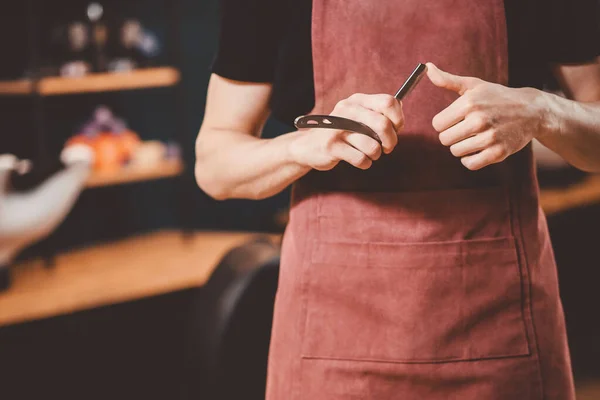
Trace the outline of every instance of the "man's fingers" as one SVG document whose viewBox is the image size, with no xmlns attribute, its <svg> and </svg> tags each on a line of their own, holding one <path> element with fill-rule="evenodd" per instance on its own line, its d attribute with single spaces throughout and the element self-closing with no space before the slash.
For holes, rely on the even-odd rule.
<svg viewBox="0 0 600 400">
<path fill-rule="evenodd" d="M 460 97 L 446 108 L 435 116 L 432 121 L 432 124 L 435 130 L 440 133 L 452 127 L 465 119 L 465 118 L 473 108 L 472 100 L 467 97 Z"/>
<path fill-rule="evenodd" d="M 390 153 L 394 148 L 398 142 L 397 132 L 392 121 L 381 113 L 368 109 L 356 103 L 345 102 L 339 104 L 331 115 L 335 115 L 351 119 L 364 124 L 371 128 L 378 136 L 381 140 L 383 149 L 386 154 Z"/>
<path fill-rule="evenodd" d="M 450 148 L 451 153 L 456 157 L 463 157 L 475 153 L 479 152 L 489 147 L 494 143 L 493 138 L 490 132 L 483 132 L 465 139 L 457 143 L 452 145 Z"/>
<path fill-rule="evenodd" d="M 467 91 L 475 87 L 483 81 L 476 78 L 459 76 L 444 71 L 440 69 L 433 63 L 427 63 L 428 71 L 427 69 L 427 74 L 431 82 L 438 87 L 453 91 L 462 96 Z"/>
<path fill-rule="evenodd" d="M 501 146 L 497 145 L 485 149 L 478 153 L 461 158 L 461 163 L 468 169 L 473 171 L 481 169 L 492 164 L 499 163 L 506 159 L 507 155 Z"/>
<path fill-rule="evenodd" d="M 338 141 L 332 148 L 332 154 L 335 158 L 339 160 L 344 161 L 355 167 L 360 169 L 365 170 L 371 167 L 373 161 L 366 155 L 344 141 Z"/>
<path fill-rule="evenodd" d="M 490 126 L 482 116 L 475 114 L 471 114 L 462 121 L 441 132 L 439 135 L 440 142 L 446 146 L 452 146 L 472 136 L 485 131 Z"/>
<path fill-rule="evenodd" d="M 380 159 L 382 152 L 382 148 L 380 144 L 375 140 L 368 136 L 362 134 L 351 132 L 345 132 L 344 140 L 350 145 L 358 150 L 374 161 Z"/>
<path fill-rule="evenodd" d="M 392 95 L 384 94 L 377 94 L 371 95 L 356 93 L 348 99 L 351 103 L 359 104 L 363 107 L 382 114 L 388 118 L 392 123 L 397 132 L 401 131 L 404 126 L 404 118 L 402 106 L 402 103 L 396 99 Z"/>
</svg>

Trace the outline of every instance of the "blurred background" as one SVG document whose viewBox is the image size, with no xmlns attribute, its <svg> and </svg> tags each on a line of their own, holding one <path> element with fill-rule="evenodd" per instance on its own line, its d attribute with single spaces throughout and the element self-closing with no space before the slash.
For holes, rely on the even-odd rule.
<svg viewBox="0 0 600 400">
<path fill-rule="evenodd" d="M 289 191 L 265 201 L 213 201 L 194 182 L 194 141 L 202 120 L 210 67 L 217 47 L 218 0 L 104 0 L 96 3 L 82 0 L 28 0 L 3 6 L 0 22 L 0 286 L 0 399 L 60 398 L 65 399 L 264 399 L 264 381 L 273 303 L 278 273 L 280 237 L 285 228 Z M 595 307 L 600 303 L 597 278 L 600 213 L 600 177 L 578 172 L 537 144 L 543 209 L 547 212 L 558 265 L 579 399 L 600 399 L 600 321 Z M 291 129 L 276 121 L 270 121 L 263 136 L 272 137 Z M 556 87 L 549 79 L 548 91 Z"/>
</svg>

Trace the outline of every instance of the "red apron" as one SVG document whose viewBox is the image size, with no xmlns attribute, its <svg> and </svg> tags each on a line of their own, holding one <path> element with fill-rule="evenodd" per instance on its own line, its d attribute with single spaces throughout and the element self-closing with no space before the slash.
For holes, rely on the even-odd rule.
<svg viewBox="0 0 600 400">
<path fill-rule="evenodd" d="M 429 399 L 489 400 L 574 399 L 574 391 L 555 264 L 544 215 L 540 208 L 532 153 L 529 147 L 500 164 L 475 172 L 468 171 L 440 142 L 431 124 L 432 118 L 457 98 L 455 94 L 435 87 L 425 78 L 405 102 L 406 127 L 393 154 L 382 157 L 368 172 L 341 164 L 330 172 L 311 172 L 294 186 L 290 222 L 284 238 L 280 282 L 276 301 L 266 397 L 270 400 Z M 418 62 L 432 61 L 449 72 L 506 84 L 508 80 L 507 38 L 504 0 L 314 0 L 312 33 L 316 99 L 314 113 L 328 114 L 337 102 L 356 92 L 393 94 Z"/>
</svg>

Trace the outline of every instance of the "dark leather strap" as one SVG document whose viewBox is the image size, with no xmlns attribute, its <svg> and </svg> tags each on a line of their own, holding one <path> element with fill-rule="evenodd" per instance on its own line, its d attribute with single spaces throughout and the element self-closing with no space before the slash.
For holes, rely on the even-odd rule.
<svg viewBox="0 0 600 400">
<path fill-rule="evenodd" d="M 381 140 L 379 137 L 371 128 L 364 124 L 356 121 L 345 118 L 327 115 L 309 115 L 298 117 L 295 121 L 295 125 L 297 129 L 310 128 L 315 128 L 336 129 L 354 132 L 366 135 L 372 138 L 381 144 Z"/>
<path fill-rule="evenodd" d="M 315 128 L 336 129 L 354 132 L 366 135 L 372 138 L 381 144 L 381 139 L 371 128 L 364 124 L 350 119 L 340 117 L 325 115 L 309 115 L 305 116 L 301 116 L 296 119 L 294 124 L 297 129 L 308 128 Z M 420 81 L 427 69 L 426 64 L 418 64 L 416 68 L 402 86 L 396 93 L 395 98 L 400 101 L 404 99 Z"/>
</svg>

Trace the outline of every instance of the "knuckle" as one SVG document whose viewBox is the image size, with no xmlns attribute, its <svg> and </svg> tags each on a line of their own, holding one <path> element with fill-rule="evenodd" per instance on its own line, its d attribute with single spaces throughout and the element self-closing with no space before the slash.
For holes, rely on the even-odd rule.
<svg viewBox="0 0 600 400">
<path fill-rule="evenodd" d="M 345 100 L 347 100 L 351 102 L 360 102 L 362 99 L 364 95 L 361 93 L 354 93 Z"/>
<path fill-rule="evenodd" d="M 399 136 L 397 131 L 396 134 L 391 136 L 391 141 L 390 145 L 391 144 L 393 148 L 394 147 L 399 143 Z"/>
<path fill-rule="evenodd" d="M 357 156 L 356 163 L 356 165 L 360 167 L 364 167 L 369 165 L 371 161 L 365 154 L 360 154 L 362 155 Z"/>
<path fill-rule="evenodd" d="M 482 134 L 478 135 L 481 146 L 485 148 L 492 146 L 496 141 L 496 140 L 491 133 L 489 134 Z"/>
<path fill-rule="evenodd" d="M 476 78 L 469 78 L 469 85 L 473 88 L 469 90 L 469 94 L 471 95 L 475 95 L 480 93 L 481 91 L 485 90 L 485 85 L 484 83 L 480 83 L 478 79 Z"/>
<path fill-rule="evenodd" d="M 368 141 L 370 142 L 367 148 L 367 154 L 370 159 L 375 160 L 379 159 L 381 155 L 381 146 L 377 143 L 372 140 Z"/>
<path fill-rule="evenodd" d="M 384 109 L 393 108 L 397 106 L 398 102 L 394 97 L 390 95 L 384 94 L 385 95 L 381 95 L 381 105 Z"/>
<path fill-rule="evenodd" d="M 472 77 L 471 79 L 470 77 L 470 85 L 474 87 L 469 92 L 473 95 L 478 95 L 485 92 L 490 90 L 491 84 L 478 78 L 476 78 Z"/>
<path fill-rule="evenodd" d="M 464 111 L 468 114 L 472 113 L 478 110 L 479 106 L 476 100 L 473 96 L 465 95 Z"/>
<path fill-rule="evenodd" d="M 398 144 L 399 140 L 398 135 L 394 135 L 390 137 L 391 141 L 388 143 L 387 141 L 378 146 L 381 156 L 381 152 L 385 152 L 387 154 L 391 153 L 395 148 Z"/>
<path fill-rule="evenodd" d="M 402 130 L 405 126 L 405 120 L 403 116 L 397 122 L 397 126 L 398 130 Z"/>
<path fill-rule="evenodd" d="M 385 117 L 381 116 L 383 117 L 378 118 L 376 122 L 375 123 L 375 128 L 380 131 L 382 132 L 386 132 L 394 129 L 393 125 L 391 121 Z"/>
<path fill-rule="evenodd" d="M 473 115 L 472 120 L 473 118 L 473 124 L 474 128 L 478 131 L 484 130 L 490 126 L 490 120 L 488 116 L 484 113 L 478 113 Z"/>
<path fill-rule="evenodd" d="M 347 100 L 349 99 L 343 99 L 337 103 L 334 109 L 335 110 L 343 110 L 348 108 L 350 104 L 351 103 Z"/>
<path fill-rule="evenodd" d="M 497 146 L 493 151 L 492 155 L 494 159 L 494 161 L 499 162 L 503 161 L 508 157 L 508 153 L 504 147 L 501 146 Z"/>
</svg>

